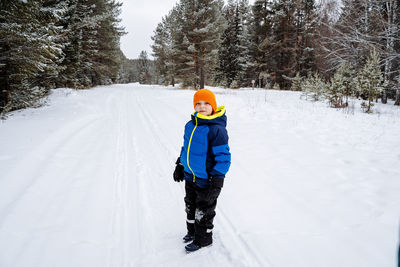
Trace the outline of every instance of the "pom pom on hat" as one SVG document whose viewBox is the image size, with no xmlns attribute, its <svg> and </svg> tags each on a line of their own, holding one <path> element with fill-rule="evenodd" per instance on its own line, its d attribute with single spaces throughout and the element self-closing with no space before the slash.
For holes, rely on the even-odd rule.
<svg viewBox="0 0 400 267">
<path fill-rule="evenodd" d="M 193 101 L 194 108 L 199 101 L 204 101 L 208 102 L 211 106 L 213 110 L 213 112 L 215 112 L 217 108 L 217 105 L 215 96 L 213 92 L 207 89 L 200 89 L 194 94 Z"/>
</svg>

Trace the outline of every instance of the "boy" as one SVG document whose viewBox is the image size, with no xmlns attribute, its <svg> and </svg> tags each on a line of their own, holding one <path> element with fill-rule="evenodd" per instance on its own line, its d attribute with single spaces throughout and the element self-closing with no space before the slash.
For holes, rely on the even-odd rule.
<svg viewBox="0 0 400 267">
<path fill-rule="evenodd" d="M 185 187 L 186 195 L 184 199 L 186 207 L 187 219 L 187 235 L 182 238 L 185 243 L 192 242 L 185 246 L 186 252 L 192 252 L 204 247 L 212 244 L 212 238 L 213 220 L 216 214 L 215 211 L 217 200 L 224 182 L 225 175 L 229 169 L 231 161 L 231 156 L 228 144 L 228 136 L 226 128 L 226 123 L 225 106 L 217 107 L 215 96 L 209 89 L 201 89 L 195 93 L 193 100 L 195 112 L 192 114 L 191 119 L 185 126 L 184 137 L 184 142 L 180 156 L 176 162 L 176 167 L 173 176 L 175 181 L 178 182 L 185 180 Z"/>
</svg>

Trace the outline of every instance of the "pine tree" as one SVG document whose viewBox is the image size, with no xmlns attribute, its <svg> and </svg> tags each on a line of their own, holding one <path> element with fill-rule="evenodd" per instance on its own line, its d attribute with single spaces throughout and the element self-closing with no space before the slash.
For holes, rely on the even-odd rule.
<svg viewBox="0 0 400 267">
<path fill-rule="evenodd" d="M 302 91 L 302 79 L 299 72 L 297 72 L 295 77 L 293 78 L 291 86 L 291 90 L 294 91 Z"/>
<path fill-rule="evenodd" d="M 251 80 L 257 80 L 260 87 L 264 87 L 263 80 L 261 77 L 263 73 L 271 74 L 273 82 L 276 75 L 275 71 L 278 63 L 273 55 L 278 53 L 278 47 L 273 34 L 273 20 L 274 10 L 271 1 L 263 0 L 256 0 L 251 8 L 251 15 L 248 28 L 248 46 L 249 60 L 247 63 L 247 72 Z"/>
<path fill-rule="evenodd" d="M 176 59 L 174 55 L 178 53 L 174 48 L 174 39 L 177 34 L 178 7 L 174 7 L 168 15 L 163 18 L 161 23 L 159 23 L 152 37 L 154 44 L 152 45 L 153 55 L 155 59 L 155 64 L 157 72 L 161 78 L 161 82 L 166 85 L 170 84 L 174 86 L 175 85 L 176 67 Z"/>
<path fill-rule="evenodd" d="M 373 50 L 370 55 L 364 67 L 358 77 L 358 83 L 357 88 L 359 91 L 368 102 L 363 101 L 361 105 L 363 109 L 367 114 L 372 112 L 371 108 L 373 107 L 373 101 L 378 98 L 381 94 L 383 89 L 383 84 L 384 79 L 380 67 L 379 56 L 377 52 Z"/>
<path fill-rule="evenodd" d="M 57 64 L 62 57 L 62 50 L 63 46 L 59 41 L 58 36 L 61 30 L 57 26 L 58 21 L 63 12 L 62 5 L 59 1 L 26 1 L 26 3 L 18 1 L 0 1 L 0 52 L 0 112 L 5 113 L 13 110 L 30 106 L 46 94 L 51 87 L 54 80 L 58 73 L 58 69 Z"/>
<path fill-rule="evenodd" d="M 121 3 L 119 3 L 114 0 L 96 0 L 93 10 L 93 18 L 96 18 L 97 22 L 95 25 L 96 37 L 96 47 L 97 53 L 90 56 L 93 58 L 93 85 L 104 84 L 110 84 L 115 82 L 117 78 L 122 59 L 119 53 L 120 48 L 120 37 L 125 33 L 123 28 L 119 26 L 120 21 L 119 16 L 121 12 Z"/>
<path fill-rule="evenodd" d="M 118 26 L 120 10 L 121 5 L 113 0 L 69 0 L 67 11 L 67 15 L 63 20 L 62 24 L 67 33 L 67 45 L 64 50 L 65 56 L 65 60 L 61 63 L 65 70 L 60 77 L 60 82 L 59 86 L 66 86 L 76 88 L 84 88 L 102 84 L 109 84 L 116 81 L 122 61 L 119 51 L 119 42 L 120 38 L 124 33 L 123 28 Z"/>
<path fill-rule="evenodd" d="M 326 91 L 327 85 L 316 71 L 313 75 L 309 74 L 306 79 L 302 82 L 302 86 L 301 87 L 303 91 L 303 93 L 306 97 L 307 100 L 308 96 L 310 96 L 315 101 L 321 100 L 321 99 L 324 95 Z"/>
<path fill-rule="evenodd" d="M 336 108 L 341 107 L 348 107 L 348 97 L 355 95 L 355 89 L 357 85 L 356 82 L 355 71 L 350 64 L 342 64 L 331 79 L 330 83 L 327 87 L 326 97 L 329 101 L 331 106 Z"/>
<path fill-rule="evenodd" d="M 332 107 L 336 108 L 343 107 L 343 95 L 344 97 L 343 77 L 340 72 L 341 71 L 337 71 L 331 79 L 331 80 L 327 87 L 326 96 L 331 106 Z"/>
<path fill-rule="evenodd" d="M 161 78 L 161 83 L 168 86 L 168 63 L 169 59 L 167 55 L 167 44 L 169 36 L 166 31 L 165 18 L 163 18 L 163 22 L 158 24 L 156 28 L 152 37 L 154 44 L 152 45 L 153 55 L 156 60 L 156 69 L 158 74 Z"/>
<path fill-rule="evenodd" d="M 217 58 L 217 49 L 219 45 L 219 40 L 222 28 L 222 24 L 223 20 L 220 14 L 223 6 L 223 1 L 219 0 L 181 0 L 179 10 L 181 16 L 178 22 L 180 25 L 179 29 L 181 32 L 175 36 L 174 45 L 174 56 L 180 60 L 177 63 L 177 74 L 184 82 L 189 84 L 195 88 L 204 88 L 206 73 L 214 69 Z"/>
<path fill-rule="evenodd" d="M 70 0 L 67 11 L 67 15 L 64 19 L 62 24 L 67 34 L 67 44 L 63 52 L 65 53 L 65 58 L 62 64 L 64 70 L 60 76 L 59 86 L 76 88 L 89 87 L 93 85 L 92 67 L 93 65 L 93 55 L 99 51 L 96 48 L 97 43 L 96 34 L 97 21 L 93 16 L 90 0 Z"/>
<path fill-rule="evenodd" d="M 241 45 L 240 41 L 240 37 L 242 34 L 243 28 L 238 3 L 231 0 L 225 10 L 224 14 L 226 22 L 226 27 L 222 35 L 222 39 L 220 47 L 218 52 L 219 60 L 219 65 L 216 71 L 220 73 L 217 77 L 218 82 L 224 81 L 223 83 L 226 87 L 230 87 L 234 80 L 237 87 L 239 76 L 244 67 L 243 62 L 238 61 L 242 58 L 238 57 L 244 52 Z"/>
<path fill-rule="evenodd" d="M 274 24 L 273 30 L 274 44 L 276 51 L 273 56 L 276 63 L 276 76 L 275 81 L 279 84 L 281 88 L 290 88 L 290 77 L 294 77 L 297 70 L 297 65 L 296 58 L 298 58 L 297 52 L 297 36 L 295 24 L 295 18 L 294 16 L 297 8 L 295 0 L 277 0 L 273 6 L 274 14 L 273 18 Z"/>
<path fill-rule="evenodd" d="M 297 71 L 301 72 L 301 76 L 305 76 L 309 73 L 316 71 L 316 64 L 314 46 L 314 41 L 316 29 L 316 22 L 315 20 L 316 16 L 315 11 L 316 13 L 315 0 L 302 0 L 297 3 L 295 14 L 294 16 L 295 20 L 295 26 L 297 34 L 297 45 L 296 43 L 297 51 L 296 50 L 297 58 Z"/>
<path fill-rule="evenodd" d="M 252 78 L 252 73 L 248 71 L 251 66 L 251 59 L 249 51 L 250 44 L 249 35 L 250 13 L 250 6 L 248 0 L 239 0 L 238 5 L 239 14 L 240 18 L 240 30 L 238 35 L 239 43 L 239 54 L 237 55 L 238 59 L 238 63 L 240 67 L 238 77 L 238 86 L 249 86 L 251 82 Z"/>
</svg>

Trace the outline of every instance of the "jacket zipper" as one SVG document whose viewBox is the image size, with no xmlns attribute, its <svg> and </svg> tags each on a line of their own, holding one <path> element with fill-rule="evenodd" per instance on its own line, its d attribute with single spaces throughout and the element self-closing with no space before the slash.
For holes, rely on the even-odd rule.
<svg viewBox="0 0 400 267">
<path fill-rule="evenodd" d="M 187 163 L 189 168 L 192 173 L 193 177 L 193 182 L 195 182 L 195 175 L 189 164 L 189 155 L 191 143 L 194 132 L 197 127 L 197 113 L 195 119 L 196 122 L 195 126 L 191 134 L 188 147 L 187 158 Z"/>
</svg>

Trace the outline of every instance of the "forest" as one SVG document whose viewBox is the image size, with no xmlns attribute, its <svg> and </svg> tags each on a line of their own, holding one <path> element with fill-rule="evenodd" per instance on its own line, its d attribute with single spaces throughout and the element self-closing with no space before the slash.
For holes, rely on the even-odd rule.
<svg viewBox="0 0 400 267">
<path fill-rule="evenodd" d="M 302 90 L 316 101 L 322 96 L 327 97 L 333 107 L 345 107 L 350 96 L 362 97 L 366 102 L 365 111 L 369 113 L 373 100 L 380 98 L 384 104 L 388 98 L 395 99 L 395 104 L 399 105 L 400 59 L 400 5 L 398 0 L 345 0 L 341 2 L 333 0 L 317 2 L 313 0 L 256 0 L 252 6 L 247 0 L 229 0 L 227 4 L 220 0 L 180 0 L 162 20 L 154 31 L 152 47 L 160 83 L 165 85 L 179 83 L 186 87 L 203 88 L 205 84 L 235 88 L 256 86 L 262 88 L 271 88 L 287 90 Z"/>
<path fill-rule="evenodd" d="M 11 111 L 40 104 L 42 99 L 53 89 L 62 87 L 84 89 L 106 84 L 138 82 L 145 84 L 178 85 L 183 88 L 202 88 L 206 85 L 230 88 L 251 87 L 286 90 L 299 90 L 312 100 L 327 99 L 332 107 L 346 107 L 348 98 L 359 97 L 365 100 L 365 111 L 370 112 L 373 101 L 392 99 L 396 105 L 400 105 L 400 0 L 325 0 L 317 3 L 313 0 L 256 0 L 252 5 L 246 0 L 179 0 L 153 31 L 151 58 L 147 51 L 142 51 L 138 59 L 127 59 L 120 48 L 120 37 L 127 33 L 120 24 L 121 3 L 115 0 L 0 0 L 0 113 L 5 114 Z"/>
</svg>

